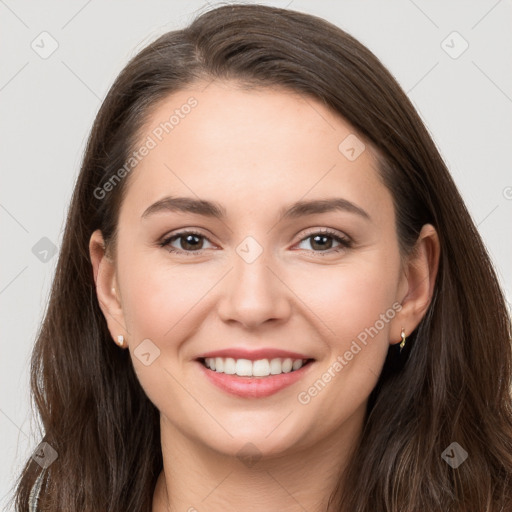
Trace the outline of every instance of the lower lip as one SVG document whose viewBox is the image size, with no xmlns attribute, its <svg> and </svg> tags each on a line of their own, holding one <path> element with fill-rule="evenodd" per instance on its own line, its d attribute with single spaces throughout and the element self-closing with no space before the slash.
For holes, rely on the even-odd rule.
<svg viewBox="0 0 512 512">
<path fill-rule="evenodd" d="M 245 398 L 260 398 L 272 395 L 300 380 L 309 370 L 313 361 L 308 362 L 298 370 L 293 371 L 276 375 L 271 375 L 264 377 L 242 377 L 235 374 L 230 375 L 214 371 L 205 367 L 200 361 L 196 361 L 207 378 L 215 385 L 221 389 L 234 395 Z"/>
</svg>

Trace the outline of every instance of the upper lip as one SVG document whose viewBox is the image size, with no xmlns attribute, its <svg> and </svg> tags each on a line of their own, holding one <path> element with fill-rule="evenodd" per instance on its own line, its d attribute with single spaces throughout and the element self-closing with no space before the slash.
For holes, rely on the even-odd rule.
<svg viewBox="0 0 512 512">
<path fill-rule="evenodd" d="M 249 351 L 249 350 L 242 348 L 227 348 L 225 349 L 217 350 L 202 354 L 197 359 L 221 357 L 222 358 L 245 359 L 254 361 L 263 359 L 286 358 L 295 359 L 314 359 L 306 355 L 294 352 L 273 348 L 263 348 Z"/>
</svg>

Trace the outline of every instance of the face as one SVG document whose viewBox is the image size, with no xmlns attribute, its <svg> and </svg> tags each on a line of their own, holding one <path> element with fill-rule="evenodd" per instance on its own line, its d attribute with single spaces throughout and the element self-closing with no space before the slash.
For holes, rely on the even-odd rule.
<svg viewBox="0 0 512 512">
<path fill-rule="evenodd" d="M 230 82 L 197 85 L 168 97 L 154 111 L 139 140 L 149 148 L 128 177 L 126 195 L 120 211 L 113 281 L 119 306 L 106 315 L 113 336 L 125 334 L 135 370 L 145 392 L 159 410 L 166 425 L 192 440 L 226 454 L 235 454 L 248 441 L 268 455 L 310 447 L 362 419 L 369 394 L 376 383 L 390 344 L 400 341 L 400 302 L 404 289 L 392 197 L 379 178 L 374 156 L 349 124 L 318 101 L 281 90 L 260 89 L 245 91 Z M 202 358 L 211 355 L 216 369 L 207 369 Z M 171 128 L 164 124 L 176 112 Z M 292 208 L 298 202 L 311 205 Z"/>
</svg>

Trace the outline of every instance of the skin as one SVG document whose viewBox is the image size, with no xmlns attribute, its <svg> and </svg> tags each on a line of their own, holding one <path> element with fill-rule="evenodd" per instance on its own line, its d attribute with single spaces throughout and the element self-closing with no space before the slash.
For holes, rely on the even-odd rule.
<svg viewBox="0 0 512 512">
<path fill-rule="evenodd" d="M 439 241 L 433 226 L 424 226 L 413 254 L 400 258 L 391 193 L 381 182 L 370 146 L 351 162 L 337 147 L 355 129 L 316 100 L 278 89 L 243 90 L 234 83 L 217 81 L 207 86 L 199 84 L 169 96 L 157 106 L 141 134 L 140 141 L 192 95 L 199 103 L 137 166 L 129 177 L 127 193 L 120 212 L 116 255 L 106 254 L 100 230 L 91 235 L 90 250 L 99 301 L 114 340 L 122 333 L 127 343 L 137 375 L 145 392 L 160 411 L 164 468 L 154 492 L 153 511 L 228 511 L 243 510 L 322 511 L 361 432 L 367 400 L 378 379 L 390 344 L 400 343 L 401 328 L 408 334 L 416 328 L 430 303 L 439 259 Z M 195 358 L 206 351 L 232 347 L 276 347 L 303 353 L 316 359 L 305 378 L 267 398 L 251 399 L 232 396 L 212 385 L 201 373 Z M 296 398 L 324 374 L 364 329 L 374 325 L 396 303 L 402 307 L 307 405 Z M 168 194 L 217 201 L 228 211 L 224 221 L 195 214 L 165 211 L 140 219 L 147 207 Z M 366 210 L 371 220 L 347 211 L 332 211 L 279 222 L 280 209 L 296 201 L 341 197 Z M 167 235 L 193 228 L 206 237 L 193 240 L 204 251 L 197 256 L 183 238 L 174 240 L 173 247 L 191 254 L 174 254 L 157 244 Z M 250 264 L 237 254 L 237 247 L 248 236 L 254 237 L 264 252 Z M 353 240 L 352 247 L 335 252 L 341 244 L 331 237 L 320 247 L 312 236 L 325 227 Z M 161 354 L 147 367 L 133 353 L 143 339 L 150 339 Z M 251 466 L 236 454 L 248 443 L 254 444 L 261 458 Z"/>
</svg>

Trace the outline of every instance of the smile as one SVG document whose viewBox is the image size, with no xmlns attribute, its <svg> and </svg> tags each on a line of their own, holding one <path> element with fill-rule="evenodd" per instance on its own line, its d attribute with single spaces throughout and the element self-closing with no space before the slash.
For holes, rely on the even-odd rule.
<svg viewBox="0 0 512 512">
<path fill-rule="evenodd" d="M 215 357 L 217 358 L 204 358 L 204 363 L 206 367 L 217 372 L 232 375 L 255 377 L 265 377 L 271 375 L 278 375 L 284 373 L 289 373 L 300 369 L 303 365 L 307 363 L 307 359 L 276 358 L 270 359 L 261 359 L 253 361 L 246 359 L 239 359 Z"/>
<path fill-rule="evenodd" d="M 214 357 L 216 358 L 202 358 L 197 360 L 200 369 L 209 381 L 224 391 L 243 398 L 260 398 L 270 396 L 300 380 L 310 369 L 314 359 L 302 359 L 280 358 L 254 360 Z"/>
</svg>

